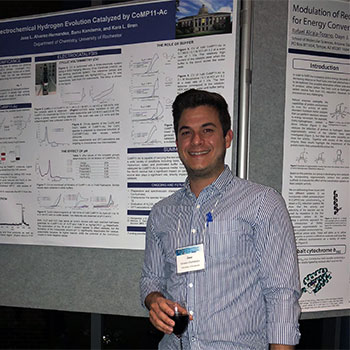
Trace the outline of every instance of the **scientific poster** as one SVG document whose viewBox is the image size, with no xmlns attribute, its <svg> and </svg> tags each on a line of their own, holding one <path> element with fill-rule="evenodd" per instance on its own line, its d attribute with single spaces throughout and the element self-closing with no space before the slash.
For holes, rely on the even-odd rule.
<svg viewBox="0 0 350 350">
<path fill-rule="evenodd" d="M 350 308 L 350 186 L 349 182 L 350 138 L 350 4 L 346 1 L 328 1 L 290 0 L 289 9 L 287 70 L 283 178 L 283 194 L 288 206 L 295 230 L 301 278 L 302 294 L 300 302 L 303 311 L 312 311 L 342 309 Z"/>
<path fill-rule="evenodd" d="M 235 35 L 237 7 L 231 0 L 207 1 L 205 6 L 195 1 L 178 1 L 172 0 L 91 9 L 0 22 L 0 243 L 51 245 L 112 248 L 143 249 L 147 217 L 153 204 L 177 190 L 185 179 L 186 173 L 177 156 L 172 122 L 171 105 L 176 95 L 189 88 L 203 88 L 224 94 L 229 106 L 233 105 Z M 231 153 L 227 152 L 227 163 L 231 163 Z"/>
</svg>

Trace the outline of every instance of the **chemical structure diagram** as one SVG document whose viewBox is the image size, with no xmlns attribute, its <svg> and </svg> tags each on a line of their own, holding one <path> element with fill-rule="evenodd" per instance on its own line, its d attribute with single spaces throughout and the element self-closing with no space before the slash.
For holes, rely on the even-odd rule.
<svg viewBox="0 0 350 350">
<path fill-rule="evenodd" d="M 344 118 L 349 116 L 350 114 L 349 110 L 348 112 L 348 108 L 344 103 L 340 103 L 336 105 L 335 110 L 333 113 L 330 113 L 330 117 L 335 118 L 337 121 L 339 117 L 340 118 L 344 119 Z"/>
<path fill-rule="evenodd" d="M 331 162 L 336 165 L 343 165 L 345 162 L 343 151 L 343 150 L 339 148 L 333 151 L 332 150 L 333 156 L 333 158 L 329 151 L 328 153 L 324 151 L 316 153 L 312 151 L 309 155 L 309 151 L 304 148 L 299 154 L 296 158 L 296 162 L 299 164 L 307 164 L 310 162 L 319 165 L 323 165 L 327 166 L 327 163 Z"/>
<path fill-rule="evenodd" d="M 323 164 L 325 163 L 324 152 L 321 152 L 321 154 L 320 152 L 315 160 L 316 163 L 318 164 L 322 163 Z"/>
<path fill-rule="evenodd" d="M 296 159 L 296 160 L 299 164 L 300 162 L 307 163 L 308 159 L 308 152 L 304 149 L 299 155 Z"/>
<path fill-rule="evenodd" d="M 342 164 L 344 163 L 344 160 L 342 156 L 343 151 L 341 149 L 337 149 L 336 152 L 336 158 L 334 159 L 334 163 L 337 164 L 339 163 Z"/>
<path fill-rule="evenodd" d="M 303 282 L 302 293 L 316 294 L 317 293 L 332 279 L 332 273 L 326 268 L 320 268 L 315 271 L 314 272 L 309 274 L 305 277 L 304 276 Z"/>
</svg>

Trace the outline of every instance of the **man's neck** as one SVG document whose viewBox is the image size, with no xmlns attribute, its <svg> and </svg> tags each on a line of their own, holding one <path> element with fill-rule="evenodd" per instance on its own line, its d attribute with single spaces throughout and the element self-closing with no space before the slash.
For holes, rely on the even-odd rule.
<svg viewBox="0 0 350 350">
<path fill-rule="evenodd" d="M 224 169 L 222 171 L 215 176 L 206 178 L 207 177 L 199 177 L 189 176 L 189 182 L 191 190 L 194 193 L 195 195 L 197 199 L 200 193 L 203 189 L 211 184 L 220 176 Z"/>
</svg>

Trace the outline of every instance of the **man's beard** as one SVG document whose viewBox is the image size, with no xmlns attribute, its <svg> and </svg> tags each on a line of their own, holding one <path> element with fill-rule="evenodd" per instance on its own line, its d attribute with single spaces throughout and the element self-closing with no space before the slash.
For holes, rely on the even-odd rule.
<svg viewBox="0 0 350 350">
<path fill-rule="evenodd" d="M 221 155 L 217 158 L 215 164 L 211 164 L 208 166 L 204 168 L 200 169 L 193 169 L 187 166 L 182 162 L 184 165 L 186 169 L 189 179 L 203 179 L 210 178 L 217 174 L 217 173 L 216 169 L 220 168 L 221 169 L 224 165 L 224 161 L 226 153 L 226 148 Z"/>
</svg>

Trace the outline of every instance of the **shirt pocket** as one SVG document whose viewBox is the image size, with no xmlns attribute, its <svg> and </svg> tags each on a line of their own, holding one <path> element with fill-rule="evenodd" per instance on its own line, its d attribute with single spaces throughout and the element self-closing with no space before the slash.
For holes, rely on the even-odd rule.
<svg viewBox="0 0 350 350">
<path fill-rule="evenodd" d="M 215 220 L 209 224 L 207 233 L 208 247 L 208 254 L 212 259 L 221 260 L 237 257 L 242 257 L 253 252 L 254 251 L 253 240 L 252 236 L 253 232 L 252 228 L 248 223 L 238 220 L 233 219 Z"/>
</svg>

